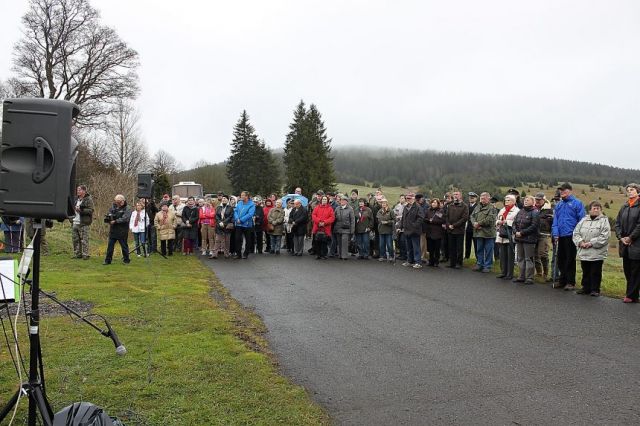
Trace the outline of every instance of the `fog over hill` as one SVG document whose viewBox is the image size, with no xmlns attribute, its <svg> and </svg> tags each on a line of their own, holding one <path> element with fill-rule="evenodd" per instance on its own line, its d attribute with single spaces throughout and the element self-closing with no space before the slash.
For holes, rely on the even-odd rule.
<svg viewBox="0 0 640 426">
<path fill-rule="evenodd" d="M 548 158 L 509 154 L 485 154 L 481 153 L 381 148 L 366 146 L 333 147 L 332 153 L 338 182 L 356 185 L 369 184 L 377 184 L 385 186 L 419 186 L 427 190 L 442 190 L 452 186 L 464 188 L 483 188 L 493 192 L 497 187 L 518 186 L 522 183 L 537 182 L 552 186 L 564 181 L 603 186 L 611 185 L 620 186 L 630 182 L 640 182 L 640 169 L 628 169 L 567 159 Z M 179 176 L 180 180 L 192 180 L 202 183 L 206 189 L 217 190 L 230 188 L 225 175 L 225 163 L 218 163 L 180 172 Z M 275 150 L 275 155 L 280 162 L 283 150 Z"/>
</svg>

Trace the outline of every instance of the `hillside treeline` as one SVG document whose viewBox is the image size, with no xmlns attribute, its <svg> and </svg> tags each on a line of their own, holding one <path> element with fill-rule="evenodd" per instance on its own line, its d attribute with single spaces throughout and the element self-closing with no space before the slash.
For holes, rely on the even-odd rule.
<svg viewBox="0 0 640 426">
<path fill-rule="evenodd" d="M 421 186 L 427 188 L 439 189 L 454 186 L 463 188 L 478 187 L 481 183 L 488 187 L 513 186 L 519 185 L 523 182 L 539 182 L 554 186 L 560 181 L 601 185 L 623 185 L 631 181 L 640 181 L 640 171 L 578 161 L 513 155 L 382 149 L 368 148 L 334 148 L 336 174 L 339 182 L 358 184 L 373 182 L 385 186 Z"/>
</svg>

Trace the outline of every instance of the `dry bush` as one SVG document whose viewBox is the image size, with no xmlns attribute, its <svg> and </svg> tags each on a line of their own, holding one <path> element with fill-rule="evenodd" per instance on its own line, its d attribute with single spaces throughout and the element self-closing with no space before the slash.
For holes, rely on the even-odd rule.
<svg viewBox="0 0 640 426">
<path fill-rule="evenodd" d="M 92 232 L 102 238 L 108 237 L 109 227 L 102 220 L 112 205 L 115 195 L 120 194 L 124 195 L 130 208 L 134 208 L 135 203 L 134 198 L 137 187 L 137 181 L 135 177 L 129 176 L 115 172 L 98 172 L 91 175 L 87 183 L 86 182 L 88 193 L 92 196 L 94 204 L 94 220 L 92 226 Z"/>
</svg>

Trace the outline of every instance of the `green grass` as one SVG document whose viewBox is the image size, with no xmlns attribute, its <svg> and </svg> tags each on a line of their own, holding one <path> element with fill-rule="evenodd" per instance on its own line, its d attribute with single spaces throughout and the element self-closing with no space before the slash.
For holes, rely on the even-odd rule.
<svg viewBox="0 0 640 426">
<path fill-rule="evenodd" d="M 55 292 L 60 299 L 85 301 L 93 304 L 92 312 L 106 315 L 129 351 L 125 357 L 116 357 L 112 342 L 92 329 L 65 316 L 45 317 L 42 322 L 41 333 L 49 399 L 56 411 L 75 401 L 90 401 L 106 409 L 110 415 L 116 415 L 128 425 L 297 424 L 328 424 L 328 418 L 321 408 L 312 402 L 303 388 L 292 384 L 278 373 L 274 358 L 270 356 L 264 337 L 264 326 L 258 317 L 240 306 L 231 298 L 212 273 L 194 257 L 175 256 L 166 260 L 157 255 L 147 259 L 134 257 L 128 266 L 116 261 L 110 266 L 101 265 L 104 247 L 96 247 L 90 260 L 71 260 L 67 248 L 71 244 L 67 226 L 58 225 L 48 236 L 53 255 L 43 258 L 41 285 L 43 289 Z M 17 389 L 18 380 L 5 344 L 0 345 L 0 405 Z M 18 416 L 24 418 L 27 402 L 22 400 Z M 28 348 L 26 336 L 22 333 L 23 352 Z"/>
</svg>

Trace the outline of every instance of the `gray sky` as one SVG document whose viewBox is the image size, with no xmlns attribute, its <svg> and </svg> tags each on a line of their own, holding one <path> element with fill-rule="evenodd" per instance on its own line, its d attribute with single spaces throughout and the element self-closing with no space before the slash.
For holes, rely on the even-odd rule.
<svg viewBox="0 0 640 426">
<path fill-rule="evenodd" d="M 151 152 L 161 148 L 171 153 L 187 168 L 200 159 L 210 162 L 221 162 L 228 156 L 233 126 L 243 109 L 247 110 L 257 131 L 271 148 L 282 148 L 294 108 L 300 99 L 318 106 L 335 146 L 360 145 L 517 154 L 575 159 L 638 169 L 640 78 L 640 4 L 637 0 L 435 1 L 310 1 L 302 0 L 208 1 L 94 0 L 90 3 L 101 11 L 104 23 L 115 28 L 120 36 L 141 55 L 140 76 L 142 91 L 137 103 L 142 115 L 142 131 Z M 20 18 L 26 10 L 26 0 L 2 0 L 2 36 L 0 40 L 0 79 L 6 79 L 10 74 L 12 46 L 20 36 Z"/>
</svg>

